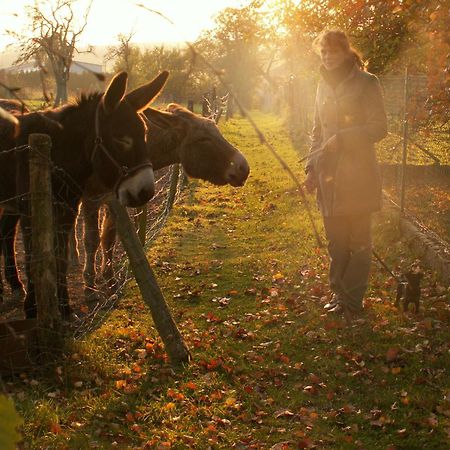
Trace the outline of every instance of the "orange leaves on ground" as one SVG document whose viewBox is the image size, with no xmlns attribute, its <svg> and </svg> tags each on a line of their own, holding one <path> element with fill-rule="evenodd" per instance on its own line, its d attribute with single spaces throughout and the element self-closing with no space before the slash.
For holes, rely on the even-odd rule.
<svg viewBox="0 0 450 450">
<path fill-rule="evenodd" d="M 182 385 L 183 390 L 184 389 L 187 389 L 193 391 L 197 390 L 198 387 L 197 386 L 194 382 L 190 381 L 189 381 Z"/>
<path fill-rule="evenodd" d="M 61 434 L 62 432 L 62 428 L 60 424 L 56 422 L 52 422 L 50 426 L 50 432 L 54 434 Z"/>
<path fill-rule="evenodd" d="M 177 401 L 181 401 L 185 399 L 185 395 L 182 393 L 169 388 L 167 392 L 168 397 L 172 398 L 172 399 Z"/>
<path fill-rule="evenodd" d="M 301 449 L 305 449 L 314 448 L 314 444 L 312 440 L 307 438 L 303 439 L 301 439 L 301 440 L 297 442 L 297 448 Z"/>
<path fill-rule="evenodd" d="M 127 380 L 123 379 L 119 379 L 121 380 L 116 380 L 116 382 L 115 384 L 117 389 L 122 389 L 127 386 Z"/>
<path fill-rule="evenodd" d="M 173 402 L 169 402 L 167 403 L 163 406 L 163 410 L 170 411 L 176 408 L 176 404 Z"/>
<path fill-rule="evenodd" d="M 397 347 L 392 347 L 391 349 L 390 347 L 386 353 L 386 358 L 385 356 L 386 362 L 390 363 L 394 361 L 398 358 L 399 350 L 401 350 Z"/>
<path fill-rule="evenodd" d="M 209 371 L 213 371 L 221 369 L 230 374 L 233 370 L 234 369 L 230 366 L 225 364 L 223 360 L 220 358 L 213 359 L 212 357 L 210 360 L 203 360 L 199 361 L 199 365 Z"/>
<path fill-rule="evenodd" d="M 285 281 L 285 277 L 282 273 L 278 272 L 272 276 L 272 281 L 276 283 L 283 283 Z"/>
<path fill-rule="evenodd" d="M 279 355 L 276 355 L 275 359 L 279 361 L 284 364 L 289 364 L 290 360 L 290 359 L 287 355 L 281 354 L 277 354 Z"/>
<path fill-rule="evenodd" d="M 240 406 L 240 405 L 235 397 L 229 397 L 224 401 L 224 405 L 229 408 L 239 408 Z"/>
<path fill-rule="evenodd" d="M 221 319 L 213 313 L 211 312 L 209 312 L 201 316 L 207 319 L 205 320 L 209 323 L 217 323 L 222 321 L 222 319 Z"/>
</svg>

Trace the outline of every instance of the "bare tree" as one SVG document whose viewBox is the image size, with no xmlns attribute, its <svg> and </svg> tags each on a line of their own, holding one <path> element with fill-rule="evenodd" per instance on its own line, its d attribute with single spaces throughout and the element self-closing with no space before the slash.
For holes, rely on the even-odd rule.
<svg viewBox="0 0 450 450">
<path fill-rule="evenodd" d="M 136 82 L 133 75 L 140 58 L 140 50 L 138 46 L 131 43 L 131 41 L 134 35 L 134 31 L 127 34 L 117 34 L 118 45 L 108 47 L 104 59 L 106 61 L 110 61 L 114 62 L 114 67 L 115 71 L 123 70 L 127 72 L 129 76 L 128 81 L 129 87 L 132 88 L 135 86 Z"/>
<path fill-rule="evenodd" d="M 50 2 L 50 0 L 36 1 L 33 6 L 26 6 L 26 12 L 29 22 L 28 28 L 32 33 L 24 33 L 8 30 L 8 34 L 15 38 L 19 49 L 19 56 L 15 63 L 19 64 L 31 60 L 38 62 L 38 67 L 42 70 L 45 65 L 49 66 L 54 77 L 56 86 L 56 93 L 54 102 L 55 106 L 67 101 L 67 86 L 70 75 L 70 69 L 75 53 L 81 53 L 76 49 L 77 40 L 86 27 L 88 17 L 93 0 L 89 2 L 78 28 L 75 28 L 76 19 L 72 7 L 77 0 L 58 0 Z"/>
</svg>

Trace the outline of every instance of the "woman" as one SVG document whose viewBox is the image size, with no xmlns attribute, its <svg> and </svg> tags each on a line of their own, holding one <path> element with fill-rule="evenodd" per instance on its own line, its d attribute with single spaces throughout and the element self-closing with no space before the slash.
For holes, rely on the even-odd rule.
<svg viewBox="0 0 450 450">
<path fill-rule="evenodd" d="M 321 33 L 314 42 L 314 46 L 320 53 L 322 64 L 320 68 L 321 76 L 316 96 L 314 125 L 312 133 L 312 143 L 306 169 L 305 188 L 311 193 L 317 189 L 317 199 L 323 218 L 330 258 L 329 282 L 333 295 L 332 300 L 324 307 L 330 312 L 343 314 L 347 321 L 358 316 L 363 312 L 363 297 L 366 292 L 371 260 L 371 213 L 381 208 L 381 183 L 374 145 L 387 135 L 387 123 L 382 93 L 378 79 L 372 74 L 366 72 L 361 57 L 350 45 L 346 33 L 336 30 L 328 30 Z"/>
</svg>

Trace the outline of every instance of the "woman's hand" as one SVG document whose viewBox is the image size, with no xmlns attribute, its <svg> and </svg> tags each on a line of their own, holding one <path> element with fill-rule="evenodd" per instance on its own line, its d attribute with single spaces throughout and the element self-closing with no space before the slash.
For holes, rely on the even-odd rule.
<svg viewBox="0 0 450 450">
<path fill-rule="evenodd" d="M 317 179 L 313 172 L 311 171 L 309 171 L 305 180 L 304 185 L 306 189 L 306 191 L 310 194 L 314 193 L 317 187 Z"/>
<path fill-rule="evenodd" d="M 338 151 L 338 142 L 337 135 L 334 135 L 330 137 L 324 145 L 323 147 L 323 151 L 333 153 Z"/>
</svg>

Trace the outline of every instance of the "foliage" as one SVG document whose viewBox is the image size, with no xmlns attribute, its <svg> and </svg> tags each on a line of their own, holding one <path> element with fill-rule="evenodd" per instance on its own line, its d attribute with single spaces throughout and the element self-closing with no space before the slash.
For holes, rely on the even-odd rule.
<svg viewBox="0 0 450 450">
<path fill-rule="evenodd" d="M 12 450 L 16 449 L 16 445 L 22 438 L 18 431 L 18 427 L 22 425 L 22 419 L 18 415 L 15 409 L 13 401 L 2 395 L 0 397 L 0 448 L 3 450 Z"/>
<path fill-rule="evenodd" d="M 261 20 L 261 2 L 252 2 L 247 6 L 240 8 L 226 8 L 215 17 L 215 27 L 211 30 L 204 32 L 200 39 L 195 43 L 196 50 L 203 55 L 216 70 L 223 74 L 224 79 L 231 87 L 244 105 L 248 106 L 252 104 L 252 97 L 261 75 L 263 63 L 263 54 L 261 50 L 265 43 L 269 41 L 271 35 L 267 33 L 269 29 Z M 207 72 L 210 69 L 204 68 Z"/>
</svg>

